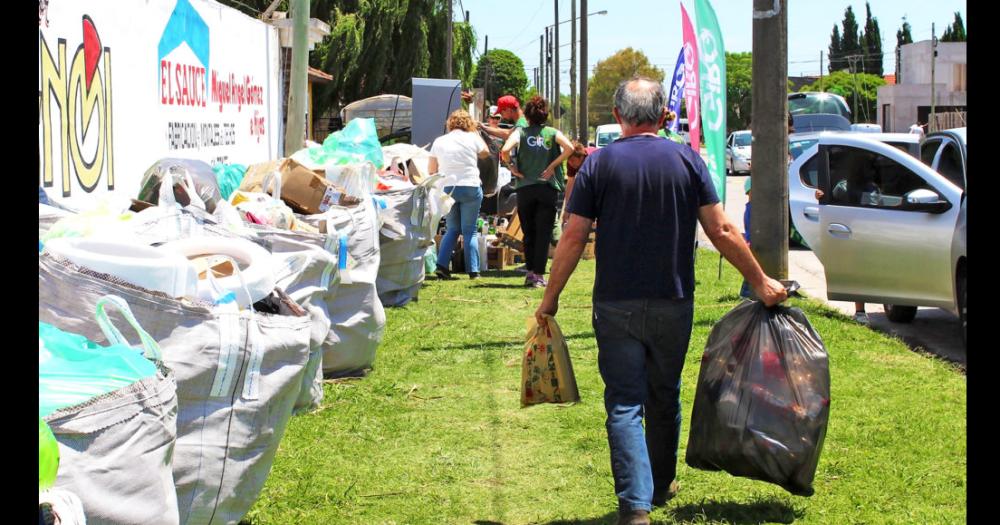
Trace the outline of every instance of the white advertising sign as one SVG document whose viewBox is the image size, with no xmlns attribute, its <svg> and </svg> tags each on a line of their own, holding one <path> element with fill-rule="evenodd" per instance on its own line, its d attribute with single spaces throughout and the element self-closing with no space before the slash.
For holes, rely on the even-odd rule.
<svg viewBox="0 0 1000 525">
<path fill-rule="evenodd" d="M 50 197 L 82 208 L 108 192 L 135 198 L 145 171 L 160 158 L 171 157 L 197 159 L 214 164 L 222 162 L 248 164 L 279 158 L 281 127 L 281 70 L 277 29 L 216 2 L 203 0 L 82 0 L 49 4 L 48 23 L 39 29 L 39 121 L 40 183 Z"/>
</svg>

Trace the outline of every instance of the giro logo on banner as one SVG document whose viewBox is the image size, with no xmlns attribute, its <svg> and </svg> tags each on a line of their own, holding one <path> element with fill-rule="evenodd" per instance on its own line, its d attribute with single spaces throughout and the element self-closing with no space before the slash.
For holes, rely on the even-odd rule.
<svg viewBox="0 0 1000 525">
<path fill-rule="evenodd" d="M 70 197 L 73 175 L 86 193 L 96 190 L 102 174 L 107 174 L 107 189 L 114 189 L 112 116 L 111 48 L 102 46 L 96 23 L 86 14 L 82 18 L 82 37 L 72 39 L 79 43 L 70 59 L 67 54 L 68 38 L 58 38 L 54 51 L 40 29 L 40 84 L 39 98 L 42 138 L 42 183 L 45 188 L 54 187 L 54 149 L 59 148 L 63 197 Z"/>
</svg>

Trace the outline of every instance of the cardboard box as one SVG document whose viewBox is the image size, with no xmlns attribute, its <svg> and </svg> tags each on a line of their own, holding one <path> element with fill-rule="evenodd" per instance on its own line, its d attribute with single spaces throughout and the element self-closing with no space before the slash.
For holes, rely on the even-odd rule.
<svg viewBox="0 0 1000 525">
<path fill-rule="evenodd" d="M 290 158 L 282 163 L 279 169 L 281 176 L 281 199 L 296 212 L 306 214 L 317 214 L 325 212 L 333 205 L 348 206 L 357 205 L 360 201 L 355 198 L 345 195 L 343 189 L 326 180 L 325 173 L 320 173 L 309 169 Z"/>
<path fill-rule="evenodd" d="M 280 167 L 285 159 L 279 159 L 277 160 L 254 164 L 249 166 L 239 187 L 239 190 L 249 192 L 259 192 L 270 193 L 270 191 L 264 192 L 262 187 L 264 178 L 270 173 L 277 171 L 280 172 Z"/>
<path fill-rule="evenodd" d="M 502 270 L 506 264 L 507 255 L 509 248 L 502 246 L 489 246 L 487 249 L 487 268 L 490 270 Z"/>
</svg>

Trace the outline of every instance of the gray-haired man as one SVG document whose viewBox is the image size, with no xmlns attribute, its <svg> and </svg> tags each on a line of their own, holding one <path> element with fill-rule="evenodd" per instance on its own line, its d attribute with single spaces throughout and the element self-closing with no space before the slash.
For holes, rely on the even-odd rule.
<svg viewBox="0 0 1000 525">
<path fill-rule="evenodd" d="M 574 270 L 586 242 L 592 221 L 597 220 L 596 250 L 597 270 L 593 295 L 593 323 L 599 351 L 598 366 L 605 385 L 606 424 L 619 507 L 619 524 L 647 524 L 652 505 L 662 505 L 678 491 L 675 478 L 680 427 L 680 379 L 693 322 L 695 221 L 699 221 L 715 246 L 744 276 L 766 305 L 778 304 L 788 296 L 783 286 L 762 271 L 739 231 L 725 216 L 703 160 L 692 148 L 656 137 L 667 112 L 662 85 L 649 79 L 636 77 L 620 84 L 616 92 L 613 115 L 622 128 L 622 138 L 588 156 L 577 175 L 574 190 L 566 210 L 571 217 L 555 252 L 549 284 L 535 316 L 543 323 L 542 314 L 556 315 L 560 293 Z"/>
</svg>

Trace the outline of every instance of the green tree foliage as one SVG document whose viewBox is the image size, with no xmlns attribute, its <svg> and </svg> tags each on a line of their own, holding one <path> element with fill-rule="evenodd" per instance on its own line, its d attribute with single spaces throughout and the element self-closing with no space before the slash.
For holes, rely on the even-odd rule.
<svg viewBox="0 0 1000 525">
<path fill-rule="evenodd" d="M 845 12 L 838 44 L 835 50 L 834 41 L 837 35 L 836 27 L 831 41 L 830 52 L 830 62 L 829 71 L 831 72 L 849 68 L 851 63 L 852 58 L 847 57 L 856 57 L 860 64 L 860 58 L 863 54 L 859 32 L 859 28 L 852 7 L 848 6 Z"/>
<path fill-rule="evenodd" d="M 333 80 L 314 91 L 314 111 L 318 115 L 363 98 L 385 93 L 411 94 L 411 77 L 444 78 L 446 70 L 447 0 L 311 0 L 311 16 L 330 24 L 331 32 L 310 54 L 310 65 L 333 76 Z M 453 26 L 453 73 L 466 88 L 471 86 L 473 71 L 472 51 L 475 45 L 475 35 L 470 24 L 455 22 Z M 223 4 L 237 9 L 252 17 L 258 17 L 270 4 L 270 0 L 222 0 Z M 288 10 L 288 1 L 278 5 L 278 10 Z"/>
<path fill-rule="evenodd" d="M 641 51 L 628 47 L 597 63 L 592 76 L 588 84 L 588 122 L 594 125 L 606 124 L 614 122 L 612 114 L 614 92 L 621 81 L 626 80 L 635 75 L 644 76 L 662 84 L 665 75 L 664 71 L 651 64 L 647 56 Z"/>
<path fill-rule="evenodd" d="M 911 32 L 911 27 L 907 21 L 905 17 L 903 17 L 903 23 L 901 29 L 897 31 L 896 35 L 897 41 L 897 47 L 901 47 L 903 45 L 913 43 Z"/>
<path fill-rule="evenodd" d="M 823 79 L 823 87 L 826 92 L 835 93 L 844 97 L 852 111 L 857 107 L 857 111 L 854 115 L 855 122 L 875 122 L 877 115 L 877 88 L 886 84 L 885 80 L 880 76 L 863 73 L 852 74 L 847 71 L 836 71 Z M 800 92 L 813 91 L 820 91 L 820 83 L 818 82 L 800 88 Z M 854 104 L 857 97 L 857 106 Z"/>
<path fill-rule="evenodd" d="M 835 61 L 842 55 L 841 45 L 842 45 L 839 27 L 835 24 L 832 31 L 831 38 L 831 42 L 828 49 L 828 71 L 831 73 L 839 68 L 839 66 L 835 65 Z"/>
<path fill-rule="evenodd" d="M 941 39 L 942 42 L 965 42 L 967 36 L 963 21 L 960 12 L 954 12 L 954 20 L 952 25 L 946 27 L 945 31 Z"/>
<path fill-rule="evenodd" d="M 877 18 L 872 17 L 869 3 L 866 1 L 866 21 L 862 39 L 863 55 L 863 71 L 866 73 L 881 76 L 883 75 L 882 41 Z"/>
<path fill-rule="evenodd" d="M 726 91 L 728 131 L 747 129 L 750 124 L 752 113 L 752 54 L 748 52 L 742 53 L 732 53 L 726 52 L 726 60 L 727 86 Z"/>
<path fill-rule="evenodd" d="M 499 97 L 506 95 L 514 95 L 519 101 L 523 100 L 528 83 L 523 61 L 511 51 L 503 49 L 491 49 L 486 54 L 481 55 L 475 69 L 473 87 L 486 89 L 485 98 L 494 105 Z"/>
</svg>

